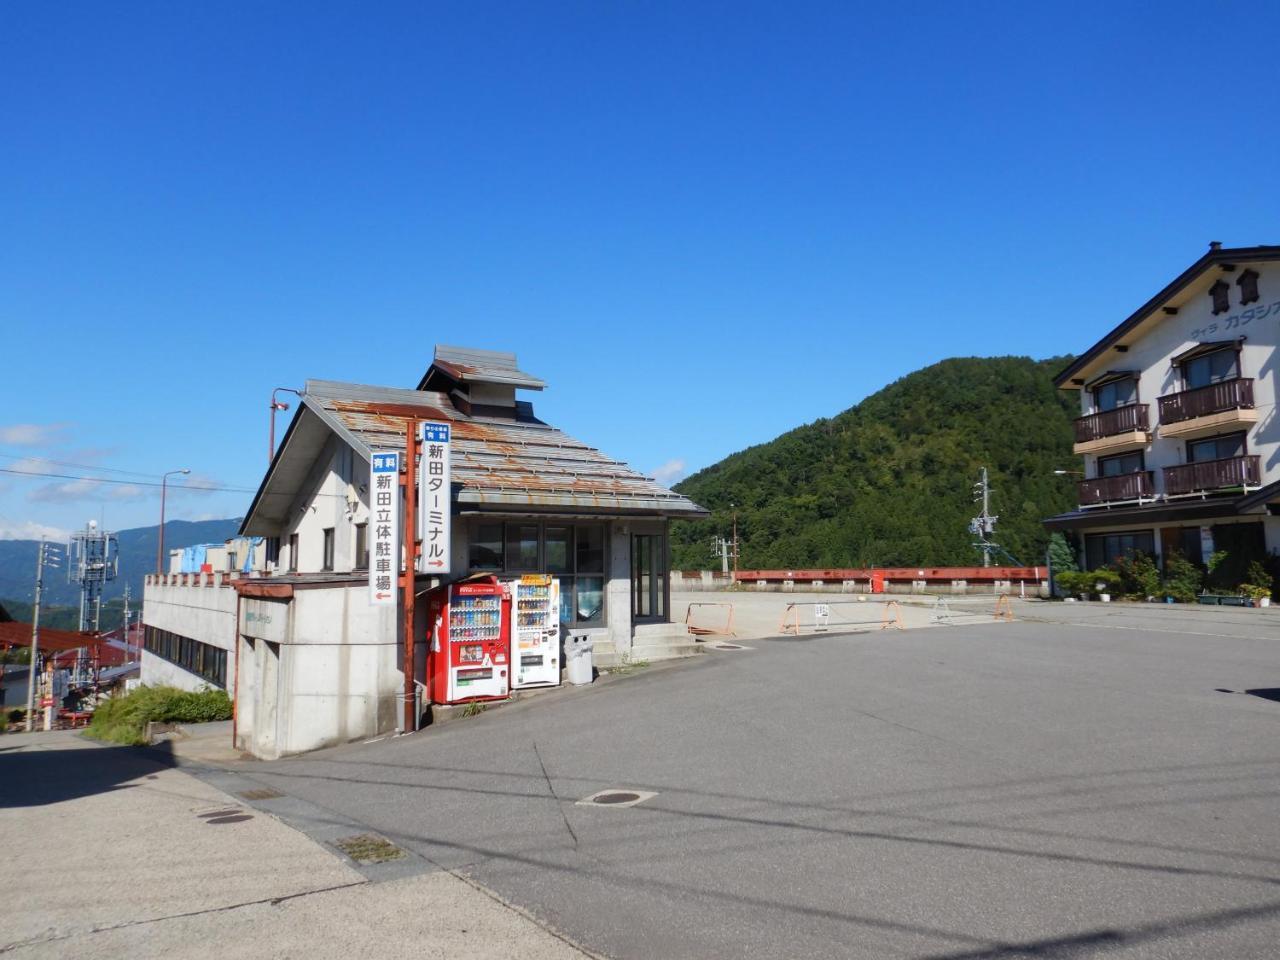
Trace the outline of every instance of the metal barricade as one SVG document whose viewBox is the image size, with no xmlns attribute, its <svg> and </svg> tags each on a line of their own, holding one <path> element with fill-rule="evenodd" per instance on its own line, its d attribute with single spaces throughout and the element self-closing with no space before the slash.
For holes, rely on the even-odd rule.
<svg viewBox="0 0 1280 960">
<path fill-rule="evenodd" d="M 931 613 L 930 622 L 936 624 L 974 623 L 981 622 L 989 617 L 998 622 L 1008 622 L 1014 619 L 1010 597 L 1006 594 L 1001 594 L 995 598 L 994 610 L 987 606 L 991 601 L 985 597 L 973 597 L 957 598 L 940 595 L 936 597 Z"/>
<path fill-rule="evenodd" d="M 853 618 L 845 608 L 851 607 L 869 610 L 871 604 L 864 600 L 852 601 L 806 601 L 789 603 L 784 611 L 779 629 L 781 633 L 798 636 L 806 630 L 818 633 L 837 631 L 847 627 L 871 630 L 878 625 L 878 629 L 904 629 L 899 602 L 893 600 L 885 601 L 882 605 L 879 617 L 874 619 Z"/>
<path fill-rule="evenodd" d="M 737 636 L 733 629 L 733 604 L 722 602 L 691 602 L 688 606 L 684 623 L 688 632 L 696 636 Z M 696 624 L 692 623 L 693 607 L 709 607 L 728 608 L 724 628 Z"/>
</svg>

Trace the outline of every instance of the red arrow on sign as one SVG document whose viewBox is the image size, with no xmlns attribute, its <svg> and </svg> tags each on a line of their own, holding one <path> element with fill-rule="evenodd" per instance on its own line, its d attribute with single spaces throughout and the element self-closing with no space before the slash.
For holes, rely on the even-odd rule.
<svg viewBox="0 0 1280 960">
<path fill-rule="evenodd" d="M 443 563 L 440 559 L 435 561 L 429 561 L 428 565 L 431 566 L 442 567 Z"/>
<path fill-rule="evenodd" d="M 379 592 L 375 594 L 375 599 L 383 599 L 392 595 L 384 592 Z"/>
</svg>

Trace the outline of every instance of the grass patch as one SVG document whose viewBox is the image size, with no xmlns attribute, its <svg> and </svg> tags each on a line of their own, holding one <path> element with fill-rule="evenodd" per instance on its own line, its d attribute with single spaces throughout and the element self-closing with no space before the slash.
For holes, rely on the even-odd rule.
<svg viewBox="0 0 1280 960">
<path fill-rule="evenodd" d="M 207 688 L 194 692 L 166 686 L 141 686 L 126 696 L 107 699 L 96 708 L 86 733 L 95 739 L 128 745 L 144 745 L 146 724 L 150 722 L 176 722 L 197 723 L 230 719 L 233 706 L 226 691 Z"/>
<path fill-rule="evenodd" d="M 642 669 L 646 668 L 650 665 L 649 661 L 641 659 L 633 659 L 628 655 L 623 655 L 622 661 L 618 666 L 607 668 L 606 672 L 612 675 L 624 676 Z"/>
<path fill-rule="evenodd" d="M 477 716 L 483 713 L 487 708 L 487 704 L 480 702 L 471 702 L 466 705 L 461 712 L 461 716 L 465 718 Z"/>
</svg>

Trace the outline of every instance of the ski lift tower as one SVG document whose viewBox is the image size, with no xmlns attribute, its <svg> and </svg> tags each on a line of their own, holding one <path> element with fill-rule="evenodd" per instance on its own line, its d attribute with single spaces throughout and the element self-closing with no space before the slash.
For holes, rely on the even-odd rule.
<svg viewBox="0 0 1280 960">
<path fill-rule="evenodd" d="M 97 521 L 89 520 L 84 529 L 73 534 L 69 548 L 68 577 L 80 585 L 80 630 L 97 632 L 100 628 L 102 594 L 106 583 L 116 578 L 118 571 L 118 544 L 116 534 L 98 529 Z"/>
</svg>

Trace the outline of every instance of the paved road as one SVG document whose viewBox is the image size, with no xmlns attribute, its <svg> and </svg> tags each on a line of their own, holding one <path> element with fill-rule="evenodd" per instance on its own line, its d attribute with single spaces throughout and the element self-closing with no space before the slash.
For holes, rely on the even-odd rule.
<svg viewBox="0 0 1280 960">
<path fill-rule="evenodd" d="M 1101 956 L 1131 958 L 1275 957 L 1280 929 L 1280 703 L 1240 691 L 1280 687 L 1280 642 L 1261 615 L 1240 624 L 1196 613 L 1137 612 L 1164 620 L 1105 623 L 1120 610 L 1081 606 L 1069 615 L 1102 622 L 1075 625 L 1017 622 L 868 635 L 753 641 L 751 650 L 710 654 L 689 663 L 645 671 L 602 687 L 515 705 L 423 734 L 244 768 L 243 773 L 335 816 L 367 823 L 446 869 L 485 885 L 583 945 L 618 958 L 751 957 L 973 958 Z M 657 792 L 633 809 L 576 806 L 577 799 L 610 786 Z"/>
</svg>

